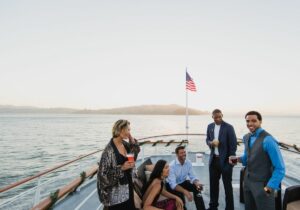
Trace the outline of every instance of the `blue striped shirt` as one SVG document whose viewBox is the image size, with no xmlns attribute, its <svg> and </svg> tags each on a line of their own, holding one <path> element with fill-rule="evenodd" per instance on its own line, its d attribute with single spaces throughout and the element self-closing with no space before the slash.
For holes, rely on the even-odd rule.
<svg viewBox="0 0 300 210">
<path fill-rule="evenodd" d="M 175 160 L 171 161 L 170 165 L 169 177 L 168 175 L 167 181 L 172 189 L 174 190 L 176 186 L 176 185 L 180 184 L 189 179 L 192 183 L 196 180 L 198 180 L 194 174 L 191 161 L 190 161 L 186 159 L 183 165 L 181 164 L 177 158 Z"/>
<path fill-rule="evenodd" d="M 267 184 L 267 186 L 273 189 L 279 189 L 279 185 L 284 177 L 285 175 L 285 166 L 280 150 L 278 146 L 278 142 L 271 136 L 267 136 L 263 141 L 263 150 L 268 154 L 274 168 L 273 174 Z M 258 128 L 250 137 L 250 143 L 249 145 L 251 149 L 255 141 L 259 135 L 263 130 L 262 128 Z M 243 165 L 246 166 L 247 164 L 247 152 L 245 148 L 244 153 L 241 157 L 240 156 Z M 243 139 L 243 140 L 245 144 L 245 139 Z"/>
</svg>

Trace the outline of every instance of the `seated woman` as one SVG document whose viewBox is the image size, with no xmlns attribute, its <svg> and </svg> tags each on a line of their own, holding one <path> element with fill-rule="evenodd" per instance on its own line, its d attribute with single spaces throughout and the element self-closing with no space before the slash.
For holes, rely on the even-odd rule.
<svg viewBox="0 0 300 210">
<path fill-rule="evenodd" d="M 159 160 L 155 165 L 149 180 L 143 189 L 143 196 L 144 210 L 182 210 L 183 208 L 183 203 L 181 199 L 177 196 L 165 190 L 163 181 L 169 174 L 169 166 L 165 160 Z M 158 201 L 158 199 L 160 195 L 162 195 L 168 199 L 160 201 Z"/>
</svg>

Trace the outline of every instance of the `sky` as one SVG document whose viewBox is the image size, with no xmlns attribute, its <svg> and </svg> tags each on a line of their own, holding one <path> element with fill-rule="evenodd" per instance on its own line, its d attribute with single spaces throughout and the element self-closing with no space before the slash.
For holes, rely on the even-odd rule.
<svg viewBox="0 0 300 210">
<path fill-rule="evenodd" d="M 41 107 L 64 107 L 84 109 L 97 109 L 152 104 L 175 104 L 186 106 L 185 75 L 186 67 L 197 87 L 197 92 L 188 92 L 189 107 L 207 111 L 219 108 L 225 113 L 243 113 L 249 110 L 257 110 L 263 113 L 286 114 L 300 114 L 299 80 L 300 60 L 300 1 L 212 1 L 152 0 L 78 1 L 74 0 L 32 1 L 8 1 L 0 0 L 0 105 L 34 106 Z"/>
</svg>

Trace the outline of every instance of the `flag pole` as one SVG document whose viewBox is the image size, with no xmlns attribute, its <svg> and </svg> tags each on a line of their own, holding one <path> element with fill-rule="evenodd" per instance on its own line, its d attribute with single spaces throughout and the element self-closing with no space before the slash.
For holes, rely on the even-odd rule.
<svg viewBox="0 0 300 210">
<path fill-rule="evenodd" d="M 188 102 L 188 93 L 189 89 L 191 91 L 195 91 L 196 93 L 196 86 L 191 77 L 188 73 L 187 70 L 187 66 L 186 68 L 186 140 L 188 140 L 189 136 L 189 119 Z M 188 154 L 188 149 L 186 149 L 186 150 Z"/>
<path fill-rule="evenodd" d="M 188 91 L 186 87 L 186 138 L 188 141 L 188 131 L 189 127 L 188 122 Z M 187 66 L 186 68 L 186 75 L 187 73 Z"/>
</svg>

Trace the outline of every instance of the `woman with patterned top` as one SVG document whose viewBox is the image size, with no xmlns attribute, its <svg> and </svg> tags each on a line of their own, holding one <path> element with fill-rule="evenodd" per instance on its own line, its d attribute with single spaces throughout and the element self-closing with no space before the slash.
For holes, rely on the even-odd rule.
<svg viewBox="0 0 300 210">
<path fill-rule="evenodd" d="M 103 152 L 100 160 L 98 173 L 97 178 L 97 186 L 99 198 L 103 205 L 109 210 L 135 210 L 133 191 L 132 174 L 132 170 L 135 166 L 135 162 L 128 161 L 127 156 L 128 153 L 134 153 L 135 161 L 137 158 L 137 156 L 140 151 L 137 141 L 131 136 L 130 131 L 130 122 L 126 120 L 118 120 L 114 125 L 112 131 L 112 137 L 110 141 L 105 148 Z M 123 139 L 129 139 L 129 142 L 128 142 Z"/>
</svg>

